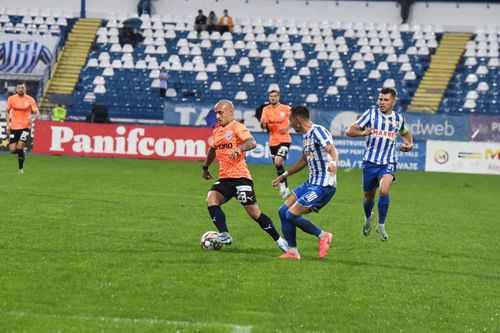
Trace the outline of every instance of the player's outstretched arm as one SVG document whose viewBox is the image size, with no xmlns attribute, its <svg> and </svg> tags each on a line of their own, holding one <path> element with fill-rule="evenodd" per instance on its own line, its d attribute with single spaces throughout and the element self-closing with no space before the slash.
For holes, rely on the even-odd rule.
<svg viewBox="0 0 500 333">
<path fill-rule="evenodd" d="M 284 173 L 276 178 L 272 181 L 272 185 L 275 186 L 282 182 L 283 179 L 304 169 L 307 165 L 306 155 L 302 154 L 301 158 L 292 166 Z"/>
</svg>

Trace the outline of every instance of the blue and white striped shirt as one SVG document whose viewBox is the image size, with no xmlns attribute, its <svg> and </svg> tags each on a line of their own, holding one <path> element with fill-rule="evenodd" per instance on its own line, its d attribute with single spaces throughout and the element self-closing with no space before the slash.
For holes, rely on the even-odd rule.
<svg viewBox="0 0 500 333">
<path fill-rule="evenodd" d="M 0 59 L 2 59 L 0 67 L 0 72 L 25 73 L 31 73 L 36 66 L 39 60 L 41 60 L 46 64 L 50 64 L 52 56 L 50 51 L 46 46 L 35 41 L 27 41 L 27 42 L 16 40 L 12 40 L 0 44 Z"/>
<path fill-rule="evenodd" d="M 404 117 L 400 114 L 394 111 L 390 115 L 386 116 L 380 111 L 378 107 L 374 107 L 365 111 L 360 118 L 356 121 L 360 127 L 369 127 L 373 129 L 372 133 L 368 136 L 363 161 L 368 161 L 380 165 L 384 165 L 390 163 L 397 163 L 396 150 L 396 141 L 398 134 L 405 130 L 406 126 Z"/>
<path fill-rule="evenodd" d="M 312 128 L 307 133 L 303 134 L 303 153 L 306 158 L 309 170 L 309 181 L 312 185 L 331 186 L 335 186 L 336 182 L 336 175 L 331 175 L 327 169 L 332 159 L 330 154 L 325 151 L 324 147 L 330 144 L 333 144 L 333 140 L 329 131 L 321 125 L 313 124 Z"/>
</svg>

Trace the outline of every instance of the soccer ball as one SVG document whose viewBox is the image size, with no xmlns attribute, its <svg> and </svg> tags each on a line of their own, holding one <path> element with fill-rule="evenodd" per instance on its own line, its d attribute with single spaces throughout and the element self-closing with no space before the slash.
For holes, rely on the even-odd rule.
<svg viewBox="0 0 500 333">
<path fill-rule="evenodd" d="M 201 237 L 200 244 L 202 249 L 205 250 L 218 250 L 222 248 L 222 244 L 213 244 L 210 240 L 217 237 L 219 233 L 215 231 L 206 231 Z"/>
</svg>

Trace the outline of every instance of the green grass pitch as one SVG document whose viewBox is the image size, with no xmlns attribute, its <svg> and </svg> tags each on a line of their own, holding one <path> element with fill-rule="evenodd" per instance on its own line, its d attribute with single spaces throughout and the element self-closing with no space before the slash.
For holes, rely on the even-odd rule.
<svg viewBox="0 0 500 333">
<path fill-rule="evenodd" d="M 484 332 L 500 332 L 500 176 L 426 173 L 397 171 L 398 181 L 393 185 L 387 226 L 390 242 L 381 243 L 374 232 L 368 239 L 362 236 L 361 170 L 339 170 L 337 195 L 319 214 L 310 215 L 313 221 L 335 235 L 334 247 L 324 261 L 317 260 L 317 240 L 299 231 L 298 238 L 302 261 L 285 261 L 275 258 L 281 253 L 270 238 L 245 213 L 234 199 L 223 206 L 235 244 L 218 251 L 201 251 L 198 238 L 206 231 L 214 229 L 204 203 L 207 191 L 213 182 L 201 179 L 201 162 L 191 162 L 38 156 L 28 155 L 24 175 L 17 175 L 17 157 L 0 153 L 0 332 Z M 281 230 L 277 212 L 282 200 L 270 183 L 276 175 L 273 166 L 251 165 L 259 206 Z M 290 178 L 291 186 L 298 186 L 307 176 L 304 172 Z"/>
</svg>

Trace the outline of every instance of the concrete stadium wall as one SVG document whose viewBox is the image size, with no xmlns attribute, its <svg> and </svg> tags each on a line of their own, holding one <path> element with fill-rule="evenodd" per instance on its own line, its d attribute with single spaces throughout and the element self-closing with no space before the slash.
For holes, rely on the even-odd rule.
<svg viewBox="0 0 500 333">
<path fill-rule="evenodd" d="M 270 0 L 152 0 L 155 13 L 194 16 L 199 8 L 207 12 L 213 10 L 220 16 L 223 9 L 228 9 L 231 15 L 236 18 L 288 18 L 308 20 L 350 21 L 400 23 L 400 10 L 395 1 L 381 1 L 369 2 L 363 1 Z M 488 25 L 493 26 L 499 26 L 500 4 L 483 2 L 479 3 L 434 2 L 419 2 L 413 5 L 410 17 L 412 23 L 423 24 L 440 24 L 446 26 L 458 26 L 467 27 Z M 137 0 L 86 0 L 87 17 L 104 17 L 109 13 L 136 13 Z M 70 10 L 76 13 L 80 12 L 81 0 L 43 0 L 43 7 L 54 9 Z M 0 7 L 8 8 L 13 6 L 29 8 L 33 7 L 38 8 L 42 6 L 41 2 L 37 0 L 27 0 L 14 6 L 12 1 L 0 0 Z"/>
</svg>

